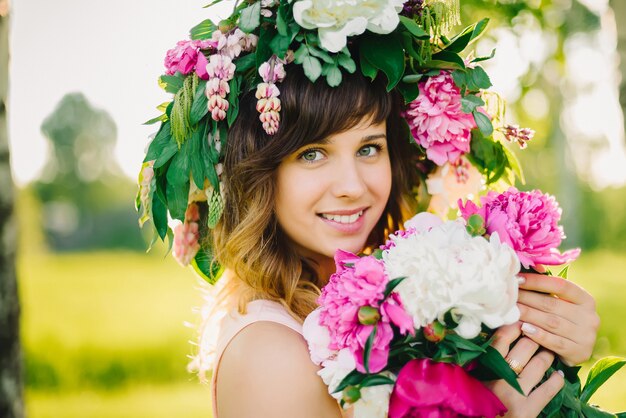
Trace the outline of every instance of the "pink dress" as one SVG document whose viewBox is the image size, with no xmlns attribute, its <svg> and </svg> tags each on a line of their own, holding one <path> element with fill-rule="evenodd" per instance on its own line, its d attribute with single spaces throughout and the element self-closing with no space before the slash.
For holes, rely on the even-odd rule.
<svg viewBox="0 0 626 418">
<path fill-rule="evenodd" d="M 302 324 L 291 316 L 283 306 L 277 302 L 266 300 L 255 300 L 247 304 L 247 312 L 244 316 L 237 312 L 231 313 L 225 316 L 221 323 L 215 351 L 215 361 L 211 381 L 213 418 L 218 418 L 217 403 L 217 389 L 216 385 L 219 368 L 219 364 L 224 351 L 232 339 L 241 331 L 246 327 L 256 322 L 265 321 L 277 323 L 285 326 L 297 332 L 302 336 Z M 352 418 L 352 410 L 343 411 L 344 418 Z"/>
</svg>

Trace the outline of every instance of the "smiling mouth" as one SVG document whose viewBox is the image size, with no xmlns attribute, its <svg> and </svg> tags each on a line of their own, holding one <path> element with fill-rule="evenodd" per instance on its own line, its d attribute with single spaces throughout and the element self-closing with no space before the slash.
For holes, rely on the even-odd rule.
<svg viewBox="0 0 626 418">
<path fill-rule="evenodd" d="M 363 214 L 365 210 L 360 210 L 360 211 L 351 215 L 346 215 L 328 214 L 324 213 L 318 215 L 325 219 L 339 223 L 344 224 L 351 224 L 356 222 Z"/>
</svg>

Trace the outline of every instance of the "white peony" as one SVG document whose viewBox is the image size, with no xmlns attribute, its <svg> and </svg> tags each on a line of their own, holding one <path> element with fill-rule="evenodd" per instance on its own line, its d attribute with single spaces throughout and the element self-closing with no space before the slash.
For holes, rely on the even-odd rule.
<svg viewBox="0 0 626 418">
<path fill-rule="evenodd" d="M 388 412 L 390 397 L 393 390 L 393 385 L 380 385 L 378 386 L 367 387 L 361 389 L 361 397 L 354 405 L 354 409 L 353 418 L 380 418 L 388 416 Z M 395 381 L 395 376 L 389 372 L 385 372 L 384 374 L 394 379 Z"/>
<path fill-rule="evenodd" d="M 342 397 L 342 392 L 333 393 L 338 386 L 345 377 L 357 367 L 353 356 L 349 349 L 345 348 L 338 351 L 334 357 L 327 360 L 322 363 L 322 369 L 317 373 L 328 387 L 329 392 L 335 399 L 340 400 Z"/>
<path fill-rule="evenodd" d="M 346 46 L 348 36 L 359 35 L 367 29 L 373 32 L 383 34 L 392 32 L 397 26 L 399 22 L 398 12 L 402 10 L 402 6 L 406 0 L 296 0 L 293 6 L 293 12 L 296 22 L 305 29 L 318 29 L 321 46 L 331 52 L 338 52 Z"/>
<path fill-rule="evenodd" d="M 336 350 L 332 350 L 328 348 L 331 342 L 330 331 L 324 326 L 320 325 L 319 320 L 321 308 L 317 308 L 307 316 L 303 324 L 303 335 L 308 344 L 311 359 L 315 364 L 319 365 L 326 360 L 336 354 Z"/>
<path fill-rule="evenodd" d="M 518 291 L 517 274 L 520 270 L 520 264 L 514 252 L 508 245 L 501 243 L 496 233 L 488 240 L 482 237 L 472 237 L 466 230 L 463 220 L 455 220 L 417 230 L 415 234 L 402 237 L 390 237 L 395 245 L 383 254 L 386 271 L 390 277 L 408 277 L 396 289 L 402 299 L 405 308 L 412 316 L 416 326 L 426 326 L 438 318 L 441 322 L 445 313 L 452 309 L 460 321 L 455 331 L 464 338 L 473 338 L 479 334 L 482 322 L 492 329 L 519 320 L 519 311 L 516 304 Z"/>
</svg>

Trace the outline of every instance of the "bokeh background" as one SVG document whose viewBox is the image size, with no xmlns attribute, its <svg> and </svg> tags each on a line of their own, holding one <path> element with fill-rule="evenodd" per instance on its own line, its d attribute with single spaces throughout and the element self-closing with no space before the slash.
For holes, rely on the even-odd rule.
<svg viewBox="0 0 626 418">
<path fill-rule="evenodd" d="M 29 0 L 0 0 L 1 28 L 10 43 L 8 118 L 12 176 L 15 185 L 16 217 L 12 218 L 18 227 L 17 277 L 21 307 L 21 337 L 24 360 L 25 402 L 28 417 L 210 417 L 210 390 L 185 370 L 198 317 L 193 309 L 202 303 L 199 281 L 191 270 L 179 268 L 159 243 L 146 255 L 148 237 L 139 231 L 133 206 L 136 178 L 152 128 L 140 124 L 157 115 L 156 106 L 168 99 L 157 85 L 165 52 L 202 19 L 226 17 L 233 6 L 230 1 L 208 9 L 201 8 L 209 1 L 139 0 L 59 0 L 52 2 Z M 593 358 L 611 354 L 626 356 L 626 276 L 626 146 L 624 128 L 626 96 L 626 0 L 461 0 L 463 21 L 466 25 L 485 16 L 491 16 L 490 30 L 476 46 L 476 55 L 487 55 L 495 48 L 497 57 L 485 64 L 496 89 L 508 100 L 508 120 L 538 131 L 527 150 L 518 153 L 525 167 L 527 189 L 538 187 L 555 195 L 563 208 L 568 247 L 579 246 L 585 251 L 568 276 L 595 295 L 602 323 Z M 626 370 L 622 370 L 593 399 L 609 410 L 626 410 Z"/>
</svg>

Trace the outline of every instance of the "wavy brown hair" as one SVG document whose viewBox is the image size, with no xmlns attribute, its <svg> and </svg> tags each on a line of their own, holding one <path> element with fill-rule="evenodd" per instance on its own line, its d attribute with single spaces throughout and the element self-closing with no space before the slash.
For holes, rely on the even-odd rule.
<svg viewBox="0 0 626 418">
<path fill-rule="evenodd" d="M 282 160 L 302 147 L 351 128 L 368 116 L 373 124 L 386 121 L 388 146 L 392 169 L 392 190 L 384 212 L 368 239 L 367 245 L 371 246 L 382 243 L 390 232 L 400 228 L 402 221 L 414 211 L 411 189 L 418 183 L 413 157 L 417 150 L 411 143 L 405 121 L 401 118 L 402 100 L 395 92 L 388 93 L 385 88 L 385 81 L 379 77 L 373 82 L 357 73 L 345 77 L 339 87 L 331 88 L 321 79 L 314 83 L 310 82 L 299 67 L 287 68 L 287 77 L 279 86 L 281 93 L 281 121 L 279 131 L 273 136 L 267 135 L 259 122 L 254 91 L 250 91 L 241 97 L 239 115 L 229 132 L 225 153 L 223 181 L 225 197 L 225 210 L 211 237 L 215 260 L 234 274 L 228 278 L 221 299 L 228 297 L 237 302 L 240 311 L 245 313 L 245 304 L 254 299 L 267 299 L 281 302 L 295 318 L 302 319 L 315 308 L 319 290 L 327 280 L 318 276 L 311 261 L 303 258 L 297 253 L 278 223 L 274 211 L 276 191 L 276 171 Z"/>
</svg>

